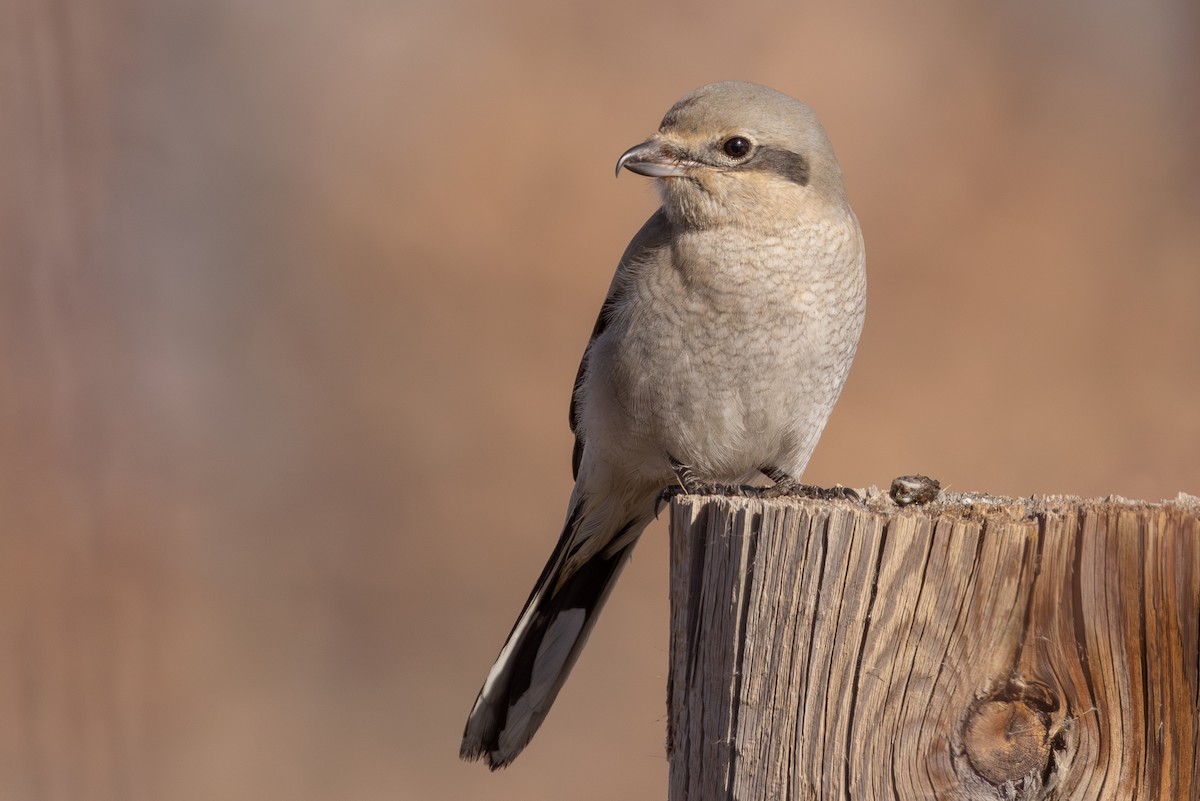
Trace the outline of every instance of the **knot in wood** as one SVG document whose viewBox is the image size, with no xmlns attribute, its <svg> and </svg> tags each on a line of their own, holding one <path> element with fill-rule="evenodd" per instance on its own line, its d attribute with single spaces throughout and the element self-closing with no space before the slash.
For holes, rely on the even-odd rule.
<svg viewBox="0 0 1200 801">
<path fill-rule="evenodd" d="M 965 724 L 964 735 L 964 747 L 971 765 L 978 774 L 993 784 L 1018 781 L 1032 773 L 1043 772 L 1050 754 L 1048 725 L 1043 715 L 1024 700 L 990 700 L 978 703 L 972 707 Z"/>
</svg>

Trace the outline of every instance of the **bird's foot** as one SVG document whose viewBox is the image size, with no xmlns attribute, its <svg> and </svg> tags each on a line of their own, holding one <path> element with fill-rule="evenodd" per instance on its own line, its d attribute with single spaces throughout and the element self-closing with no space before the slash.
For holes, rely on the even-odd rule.
<svg viewBox="0 0 1200 801">
<path fill-rule="evenodd" d="M 861 502 L 862 498 L 855 490 L 841 485 L 835 485 L 829 488 L 803 484 L 798 481 L 788 474 L 776 469 L 768 469 L 763 471 L 773 482 L 772 486 L 758 489 L 757 496 L 764 498 L 772 498 L 789 496 L 810 498 L 824 500 L 837 500 L 841 499 Z"/>
<path fill-rule="evenodd" d="M 710 495 L 747 497 L 757 488 L 741 485 L 722 484 L 704 481 L 698 478 L 690 468 L 673 458 L 669 458 L 670 463 L 678 482 L 665 488 L 659 495 L 659 502 L 664 503 L 679 495 Z"/>
<path fill-rule="evenodd" d="M 710 496 L 739 497 L 759 497 L 760 488 L 748 485 L 723 484 L 704 482 L 699 482 L 686 486 L 679 484 L 673 484 L 666 487 L 661 491 L 657 499 L 660 506 L 670 502 L 674 497 L 687 495 Z"/>
</svg>

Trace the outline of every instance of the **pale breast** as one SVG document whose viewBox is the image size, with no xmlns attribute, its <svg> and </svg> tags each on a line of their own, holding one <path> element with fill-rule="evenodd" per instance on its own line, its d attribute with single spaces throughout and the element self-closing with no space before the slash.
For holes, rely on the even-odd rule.
<svg viewBox="0 0 1200 801">
<path fill-rule="evenodd" d="M 717 480 L 734 481 L 766 465 L 804 466 L 847 374 L 861 328 L 866 289 L 856 229 L 844 226 L 806 227 L 788 236 L 767 237 L 711 232 L 693 235 L 638 275 L 627 291 L 619 321 L 604 342 L 597 342 L 595 382 L 588 390 L 606 398 L 595 425 L 605 429 L 614 446 L 643 461 L 662 465 L 666 454 Z"/>
</svg>

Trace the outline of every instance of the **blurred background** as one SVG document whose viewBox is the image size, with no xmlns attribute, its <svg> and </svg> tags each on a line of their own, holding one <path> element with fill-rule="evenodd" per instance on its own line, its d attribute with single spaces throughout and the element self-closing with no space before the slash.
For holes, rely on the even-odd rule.
<svg viewBox="0 0 1200 801">
<path fill-rule="evenodd" d="M 806 478 L 818 484 L 886 485 L 895 475 L 923 471 L 956 490 L 1165 498 L 1200 488 L 1200 5 L 1183 0 L 813 5 L 754 0 L 738 3 L 383 2 L 118 0 L 104 4 L 6 0 L 0 17 L 0 799 L 662 799 L 667 626 L 665 524 L 652 526 L 541 735 L 511 769 L 497 774 L 456 760 L 461 727 L 478 688 L 560 529 L 570 484 L 567 403 L 577 364 L 621 249 L 657 203 L 649 180 L 611 174 L 617 155 L 650 134 L 678 95 L 713 79 L 753 79 L 808 101 L 834 141 L 869 248 L 870 303 L 858 360 Z"/>
</svg>

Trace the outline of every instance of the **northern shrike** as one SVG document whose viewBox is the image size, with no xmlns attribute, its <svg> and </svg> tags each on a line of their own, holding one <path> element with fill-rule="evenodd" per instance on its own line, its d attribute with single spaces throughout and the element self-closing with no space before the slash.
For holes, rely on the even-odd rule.
<svg viewBox="0 0 1200 801">
<path fill-rule="evenodd" d="M 509 764 L 531 740 L 561 688 L 640 534 L 654 517 L 661 493 L 675 483 L 694 491 L 706 483 L 741 483 L 765 473 L 780 491 L 795 489 L 850 369 L 864 319 L 866 292 L 864 245 L 857 220 L 846 200 L 841 172 L 823 128 L 807 105 L 765 87 L 741 81 L 707 84 L 682 98 L 667 112 L 656 134 L 622 154 L 616 166 L 656 179 L 662 203 L 629 244 L 620 261 L 576 377 L 570 407 L 575 482 L 561 536 L 487 678 L 467 721 L 460 753 L 465 760 L 485 759 L 492 770 Z"/>
</svg>

